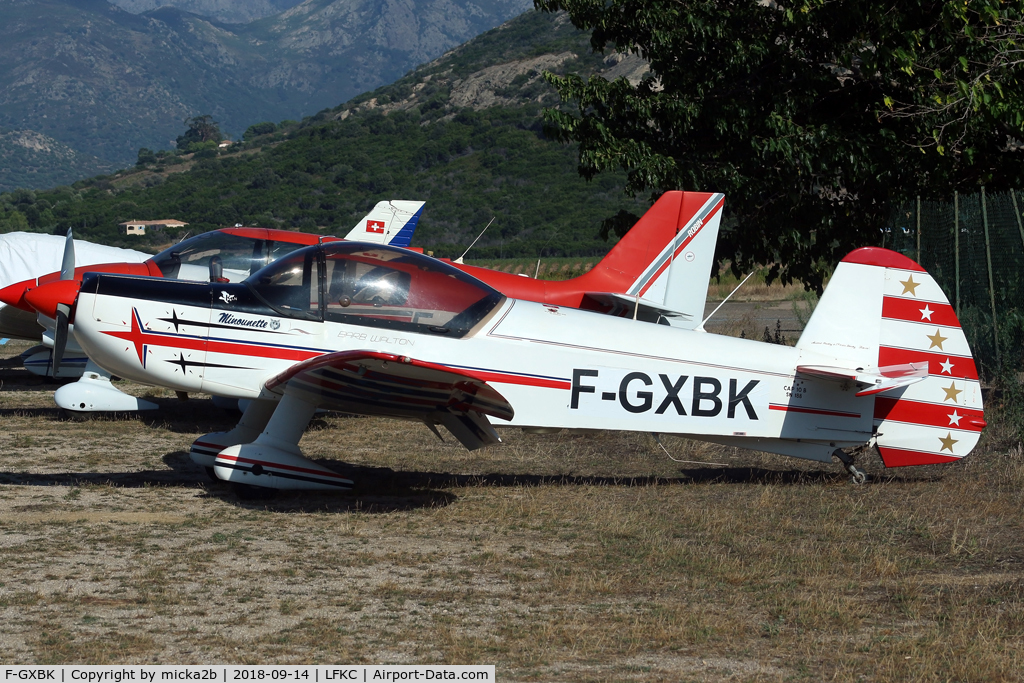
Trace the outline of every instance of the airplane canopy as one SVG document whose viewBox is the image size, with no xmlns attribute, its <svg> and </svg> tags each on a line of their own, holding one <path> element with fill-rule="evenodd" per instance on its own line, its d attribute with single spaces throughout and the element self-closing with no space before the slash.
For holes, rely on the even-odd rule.
<svg viewBox="0 0 1024 683">
<path fill-rule="evenodd" d="M 462 337 L 502 301 L 502 295 L 484 283 L 443 262 L 415 252 L 381 245 L 356 242 L 336 242 L 300 250 L 267 266 L 245 281 L 247 286 L 258 298 L 284 316 L 386 328 L 414 332 Z"/>
</svg>

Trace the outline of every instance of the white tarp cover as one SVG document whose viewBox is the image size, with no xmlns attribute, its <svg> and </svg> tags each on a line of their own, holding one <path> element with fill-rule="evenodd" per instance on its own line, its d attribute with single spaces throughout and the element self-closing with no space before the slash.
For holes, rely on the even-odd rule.
<svg viewBox="0 0 1024 683">
<path fill-rule="evenodd" d="M 21 232 L 0 235 L 0 288 L 32 278 L 37 278 L 61 269 L 66 238 L 61 236 Z M 152 256 L 142 252 L 96 244 L 81 240 L 74 240 L 76 267 L 104 263 L 141 263 Z"/>
</svg>

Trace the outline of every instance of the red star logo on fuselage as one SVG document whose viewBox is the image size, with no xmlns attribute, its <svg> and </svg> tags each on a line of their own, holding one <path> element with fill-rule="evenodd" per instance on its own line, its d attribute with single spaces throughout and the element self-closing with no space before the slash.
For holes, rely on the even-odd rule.
<svg viewBox="0 0 1024 683">
<path fill-rule="evenodd" d="M 104 334 L 129 342 L 134 346 L 142 367 L 146 368 L 146 357 L 149 346 L 170 348 L 176 350 L 197 351 L 205 354 L 208 349 L 209 338 L 168 332 L 155 332 L 144 328 L 137 309 L 132 308 L 131 330 L 122 332 L 104 331 Z M 237 341 L 218 341 L 209 343 L 209 350 L 220 353 L 285 360 L 302 361 L 321 354 L 325 351 L 313 349 L 270 346 L 239 340 Z"/>
<path fill-rule="evenodd" d="M 142 328 L 137 309 L 133 308 L 131 318 L 131 332 L 118 332 L 104 331 L 103 333 L 113 337 L 122 339 L 130 342 L 134 345 L 142 367 L 146 368 L 145 357 L 147 336 Z"/>
</svg>

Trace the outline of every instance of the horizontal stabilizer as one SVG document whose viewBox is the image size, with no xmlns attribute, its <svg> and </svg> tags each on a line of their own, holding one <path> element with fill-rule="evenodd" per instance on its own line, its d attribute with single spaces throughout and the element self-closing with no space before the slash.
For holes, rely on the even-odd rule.
<svg viewBox="0 0 1024 683">
<path fill-rule="evenodd" d="M 515 414 L 509 402 L 485 381 L 445 366 L 388 353 L 367 351 L 346 351 L 327 354 L 297 364 L 267 382 L 265 387 L 274 393 L 292 395 L 315 406 L 359 414 L 413 419 L 434 424 L 444 424 L 469 450 L 500 441 L 485 415 L 509 421 Z"/>
<path fill-rule="evenodd" d="M 801 365 L 796 368 L 798 373 L 822 379 L 837 381 L 848 381 L 856 383 L 861 388 L 855 396 L 869 396 L 908 386 L 924 380 L 928 375 L 928 362 L 922 362 L 883 367 L 876 372 L 865 372 L 863 368 L 852 369 L 829 366 Z"/>
<path fill-rule="evenodd" d="M 673 310 L 663 305 L 641 297 L 630 296 L 625 294 L 609 292 L 587 292 L 586 296 L 606 306 L 612 307 L 608 314 L 623 317 L 633 317 L 636 312 L 636 319 L 648 322 L 658 322 L 660 318 L 684 320 L 690 320 L 694 317 L 689 314 Z"/>
</svg>

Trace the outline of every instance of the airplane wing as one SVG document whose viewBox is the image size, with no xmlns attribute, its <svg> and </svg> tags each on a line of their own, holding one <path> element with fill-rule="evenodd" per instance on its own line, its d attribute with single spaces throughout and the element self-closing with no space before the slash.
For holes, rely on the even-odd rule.
<svg viewBox="0 0 1024 683">
<path fill-rule="evenodd" d="M 501 441 L 486 415 L 510 421 L 515 413 L 508 401 L 484 381 L 445 366 L 388 353 L 367 351 L 344 351 L 327 354 L 297 364 L 269 380 L 265 386 L 269 390 L 280 395 L 289 394 L 317 406 L 352 413 L 422 420 L 436 433 L 435 425 L 443 424 L 469 451 Z"/>
<path fill-rule="evenodd" d="M 385 244 L 400 247 L 408 247 L 423 210 L 425 202 L 419 201 L 392 200 L 378 202 L 373 209 L 344 237 L 348 240 Z"/>
<path fill-rule="evenodd" d="M 928 361 L 878 368 L 878 372 L 865 372 L 863 368 L 851 369 L 828 366 L 800 365 L 796 368 L 798 373 L 822 379 L 837 381 L 848 381 L 856 383 L 861 388 L 855 396 L 866 396 L 882 393 L 919 382 L 928 377 Z"/>
</svg>

